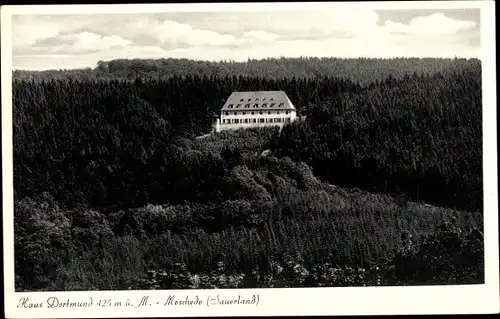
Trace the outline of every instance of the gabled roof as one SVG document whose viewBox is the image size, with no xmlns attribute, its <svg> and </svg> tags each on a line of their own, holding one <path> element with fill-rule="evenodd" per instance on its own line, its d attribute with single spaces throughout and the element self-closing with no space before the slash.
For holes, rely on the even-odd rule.
<svg viewBox="0 0 500 319">
<path fill-rule="evenodd" d="M 239 110 L 243 111 L 250 110 L 295 110 L 294 106 L 284 91 L 251 91 L 247 92 L 234 92 L 231 94 L 222 108 L 221 111 L 234 111 Z"/>
</svg>

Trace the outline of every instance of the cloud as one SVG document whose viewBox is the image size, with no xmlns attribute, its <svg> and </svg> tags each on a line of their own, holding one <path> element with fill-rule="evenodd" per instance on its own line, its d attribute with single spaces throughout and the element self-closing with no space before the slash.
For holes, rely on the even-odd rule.
<svg viewBox="0 0 500 319">
<path fill-rule="evenodd" d="M 263 31 L 275 34 L 288 39 L 299 36 L 303 37 L 307 36 L 313 38 L 318 35 L 335 33 L 341 30 L 349 30 L 352 32 L 369 32 L 376 24 L 379 18 L 377 13 L 372 10 L 357 9 L 353 10 L 340 9 L 335 11 L 307 11 L 309 10 L 288 12 L 284 11 L 280 12 L 253 12 L 239 13 L 231 12 L 212 14 L 202 14 L 200 13 L 185 17 L 178 15 L 165 15 L 164 17 L 174 18 L 198 28 L 209 29 L 219 32 L 233 32 L 230 34 L 242 34 L 249 31 Z"/>
<path fill-rule="evenodd" d="M 190 25 L 169 20 L 160 21 L 145 17 L 132 20 L 130 23 L 124 25 L 120 33 L 129 38 L 134 39 L 147 37 L 151 40 L 157 40 L 150 45 L 168 46 L 177 45 L 200 46 L 221 46 L 229 44 L 237 40 L 234 36 L 227 34 L 223 34 L 209 30 L 194 28 Z"/>
<path fill-rule="evenodd" d="M 244 33 L 244 39 L 248 39 L 250 41 L 254 41 L 272 42 L 277 40 L 280 36 L 276 34 L 268 32 L 256 30 L 252 31 L 248 31 Z"/>
<path fill-rule="evenodd" d="M 49 38 L 39 39 L 36 41 L 31 49 L 35 51 L 42 51 L 49 52 L 53 54 L 60 53 L 66 53 L 81 54 L 85 52 L 97 52 L 118 47 L 125 47 L 131 45 L 132 41 L 124 39 L 116 35 L 104 36 L 89 32 L 80 32 L 82 33 L 57 35 Z"/>
<path fill-rule="evenodd" d="M 479 32 L 476 23 L 453 18 L 440 13 L 423 16 L 416 16 L 406 21 L 391 20 L 381 21 L 376 11 L 355 9 L 320 12 L 303 11 L 299 12 L 186 13 L 122 15 L 84 15 L 25 16 L 13 18 L 13 60 L 15 68 L 49 68 L 95 66 L 97 61 L 121 58 L 165 58 L 170 57 L 209 60 L 230 60 L 243 61 L 249 58 L 316 56 L 363 57 L 424 56 L 447 57 L 459 56 L 470 57 L 479 55 Z"/>
<path fill-rule="evenodd" d="M 385 27 L 389 32 L 396 33 L 400 33 L 424 36 L 440 36 L 454 34 L 460 31 L 472 29 L 476 26 L 476 23 L 472 21 L 463 21 L 450 18 L 441 13 L 436 13 L 429 16 L 417 17 L 411 20 L 407 25 L 400 23 L 396 23 L 392 21 L 388 20 L 385 23 Z"/>
</svg>

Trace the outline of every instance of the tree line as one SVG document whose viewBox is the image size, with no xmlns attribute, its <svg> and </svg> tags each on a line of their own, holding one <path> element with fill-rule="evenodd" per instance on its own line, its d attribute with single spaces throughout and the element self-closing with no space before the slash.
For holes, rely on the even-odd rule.
<svg viewBox="0 0 500 319">
<path fill-rule="evenodd" d="M 401 78 L 407 74 L 430 74 L 480 64 L 479 59 L 469 59 L 459 58 L 449 59 L 427 58 L 395 58 L 387 59 L 365 58 L 314 58 L 303 57 L 299 58 L 269 58 L 260 60 L 252 59 L 243 62 L 227 61 L 212 62 L 183 59 L 119 59 L 108 61 L 99 61 L 95 67 L 75 70 L 50 70 L 40 72 L 17 70 L 12 74 L 15 79 L 28 80 L 32 79 L 38 81 L 50 78 L 55 79 L 75 79 L 87 81 L 104 80 L 120 80 L 133 81 L 137 78 L 152 79 L 167 79 L 173 76 L 204 76 L 226 77 L 239 76 L 254 78 L 261 77 L 276 79 L 283 78 L 321 78 L 327 76 L 334 76 L 347 79 L 362 84 L 368 84 L 379 80 L 383 80 L 390 75 L 396 78 Z"/>
</svg>

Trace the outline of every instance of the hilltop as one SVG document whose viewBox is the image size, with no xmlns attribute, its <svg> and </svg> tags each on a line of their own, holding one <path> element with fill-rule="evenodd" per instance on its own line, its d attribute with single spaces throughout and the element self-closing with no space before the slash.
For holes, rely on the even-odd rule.
<svg viewBox="0 0 500 319">
<path fill-rule="evenodd" d="M 150 79 L 166 79 L 176 76 L 254 77 L 271 79 L 290 78 L 317 78 L 333 76 L 362 84 L 367 84 L 386 79 L 389 75 L 397 79 L 414 74 L 418 75 L 444 72 L 454 69 L 460 69 L 472 65 L 480 65 L 480 60 L 459 58 L 452 59 L 432 58 L 398 58 L 386 59 L 364 58 L 271 58 L 260 60 L 250 59 L 245 62 L 224 61 L 216 62 L 169 58 L 165 59 L 120 59 L 108 61 L 99 61 L 95 68 L 67 70 L 29 71 L 16 70 L 13 74 L 13 79 L 32 79 L 36 80 L 47 79 L 100 80 L 119 80 L 132 81 L 137 78 Z"/>
</svg>

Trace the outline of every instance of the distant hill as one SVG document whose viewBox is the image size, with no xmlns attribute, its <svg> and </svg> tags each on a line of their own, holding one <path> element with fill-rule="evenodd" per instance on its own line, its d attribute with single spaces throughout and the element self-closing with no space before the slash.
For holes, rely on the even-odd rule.
<svg viewBox="0 0 500 319">
<path fill-rule="evenodd" d="M 200 61 L 185 59 L 134 59 L 130 60 L 122 59 L 107 61 L 99 61 L 95 68 L 68 70 L 33 71 L 17 70 L 13 71 L 13 78 L 21 80 L 63 79 L 94 80 L 133 80 L 137 78 L 162 79 L 178 76 L 190 75 L 223 77 L 230 76 L 277 78 L 310 78 L 332 76 L 348 79 L 361 84 L 365 84 L 384 79 L 390 75 L 395 78 L 400 78 L 408 74 L 430 74 L 480 64 L 480 60 L 476 59 L 402 58 L 383 59 L 367 58 L 354 58 L 350 59 L 338 58 L 271 58 L 260 60 L 249 60 L 245 62 L 224 61 L 218 62 Z"/>
</svg>

